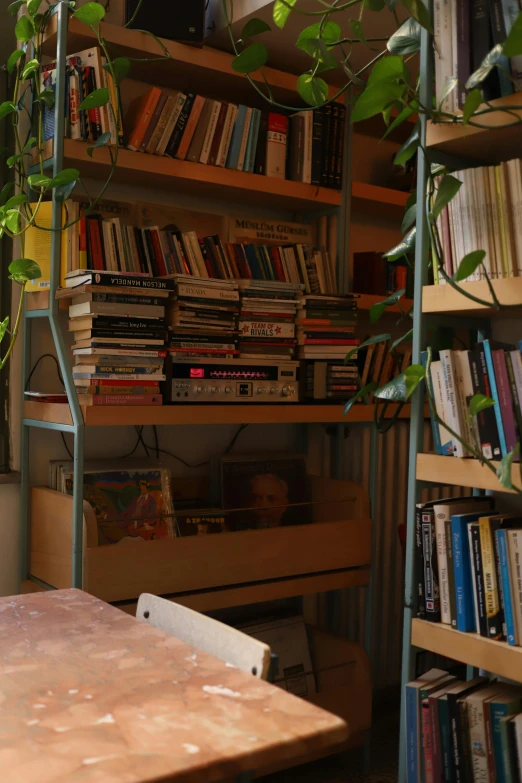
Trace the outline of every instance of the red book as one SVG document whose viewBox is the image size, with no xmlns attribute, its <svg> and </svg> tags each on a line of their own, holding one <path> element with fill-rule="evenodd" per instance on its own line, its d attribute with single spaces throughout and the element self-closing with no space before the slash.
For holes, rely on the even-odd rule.
<svg viewBox="0 0 522 783">
<path fill-rule="evenodd" d="M 407 279 L 407 268 L 403 266 L 396 266 L 395 271 L 395 278 L 396 286 L 397 290 L 406 289 Z"/>
<path fill-rule="evenodd" d="M 424 766 L 424 779 L 425 783 L 434 783 L 433 774 L 433 756 L 432 739 L 431 716 L 428 699 L 425 699 L 422 703 L 422 720 L 423 740 Z"/>
<path fill-rule="evenodd" d="M 433 698 L 429 695 L 428 699 L 430 712 L 432 741 L 433 773 L 433 777 L 434 783 L 443 783 L 442 774 L 443 765 L 440 739 L 438 713 L 438 698 Z"/>
<path fill-rule="evenodd" d="M 229 104 L 227 103 L 222 103 L 216 127 L 213 138 L 209 156 L 208 165 L 216 165 L 217 157 L 222 136 L 224 129 L 225 120 Z"/>
<path fill-rule="evenodd" d="M 149 394 L 141 395 L 128 394 L 116 395 L 78 395 L 79 402 L 83 405 L 106 406 L 157 406 L 162 405 L 163 401 L 162 396 Z"/>
<path fill-rule="evenodd" d="M 209 349 L 204 347 L 198 348 L 182 348 L 177 347 L 168 349 L 170 354 L 175 355 L 180 353 L 197 354 L 214 354 L 223 356 L 227 355 L 239 355 L 241 351 L 237 350 L 231 350 Z"/>
<path fill-rule="evenodd" d="M 286 279 L 283 266 L 281 262 L 279 250 L 277 247 L 270 247 L 269 250 L 274 264 L 274 268 L 277 276 L 277 279 L 281 282 L 287 282 Z"/>
<path fill-rule="evenodd" d="M 88 242 L 90 261 L 94 270 L 103 271 L 106 269 L 105 262 L 104 248 L 103 248 L 100 224 L 101 224 L 101 216 L 97 215 L 88 215 L 86 219 L 87 220 Z"/>
<path fill-rule="evenodd" d="M 356 339 L 335 339 L 305 338 L 304 343 L 307 344 L 330 345 L 340 345 L 357 346 L 360 344 L 360 340 Z"/>
<path fill-rule="evenodd" d="M 84 269 L 88 268 L 87 245 L 87 231 L 86 218 L 81 216 L 79 223 L 79 250 L 80 268 Z"/>
<path fill-rule="evenodd" d="M 234 243 L 233 247 L 236 258 L 237 264 L 240 272 L 241 278 L 246 279 L 252 279 L 253 275 L 248 263 L 247 257 L 242 244 L 238 243 Z"/>
<path fill-rule="evenodd" d="M 160 277 L 168 275 L 168 271 L 166 265 L 159 238 L 158 230 L 151 228 L 150 233 L 153 245 L 156 262 Z"/>
</svg>

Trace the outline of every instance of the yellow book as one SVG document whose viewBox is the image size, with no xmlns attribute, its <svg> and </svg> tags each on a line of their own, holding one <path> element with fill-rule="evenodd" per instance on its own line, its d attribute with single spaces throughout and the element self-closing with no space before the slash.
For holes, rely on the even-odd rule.
<svg viewBox="0 0 522 783">
<path fill-rule="evenodd" d="M 502 639 L 502 625 L 500 613 L 500 607 L 499 592 L 496 575 L 496 564 L 491 525 L 491 516 L 479 517 L 480 544 L 482 560 L 482 569 L 484 585 L 484 597 L 486 613 L 488 634 L 489 638 L 497 639 L 498 640 Z"/>
<path fill-rule="evenodd" d="M 509 258 L 506 227 L 507 227 L 507 218 L 503 201 L 502 194 L 500 167 L 496 166 L 494 170 L 495 178 L 495 185 L 496 197 L 499 213 L 499 224 L 501 245 L 502 257 L 502 277 L 509 277 L 513 275 L 509 271 Z"/>
<path fill-rule="evenodd" d="M 50 273 L 51 241 L 53 232 L 32 226 L 25 233 L 25 244 L 24 257 L 35 261 L 41 269 L 41 277 L 27 283 L 26 291 L 38 291 L 50 289 Z M 52 225 L 52 202 L 43 202 L 38 209 L 36 223 L 45 229 L 50 229 Z M 60 285 L 64 287 L 67 268 L 67 257 L 68 243 L 63 231 L 60 234 L 61 255 L 60 274 Z M 65 211 L 62 206 L 62 225 L 65 220 Z M 36 203 L 31 204 L 32 209 L 36 209 Z"/>
</svg>

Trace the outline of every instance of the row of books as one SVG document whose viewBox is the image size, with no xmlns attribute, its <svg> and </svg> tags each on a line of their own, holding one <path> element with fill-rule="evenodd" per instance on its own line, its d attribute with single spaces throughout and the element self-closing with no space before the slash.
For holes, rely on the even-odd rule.
<svg viewBox="0 0 522 783">
<path fill-rule="evenodd" d="M 72 139 L 94 142 L 103 134 L 110 133 L 110 143 L 115 145 L 117 137 L 123 144 L 123 129 L 121 113 L 118 112 L 118 89 L 106 67 L 106 60 L 98 47 L 92 47 L 67 57 L 65 93 L 65 136 Z M 56 61 L 40 67 L 40 92 L 54 93 L 56 88 Z M 52 101 L 45 101 L 43 109 L 43 132 L 45 141 L 51 140 L 56 136 L 55 121 L 55 109 Z M 103 88 L 108 88 L 111 102 L 103 106 L 86 110 L 79 108 L 82 102 L 91 92 Z"/>
<path fill-rule="evenodd" d="M 487 638 L 522 646 L 522 517 L 494 513 L 494 498 L 465 497 L 447 499 L 418 504 L 416 512 L 416 546 L 417 598 L 418 616 L 434 622 L 441 622 L 464 632 L 475 632 Z"/>
<path fill-rule="evenodd" d="M 383 257 L 382 253 L 373 252 L 354 253 L 353 264 L 353 289 L 361 294 L 366 294 L 387 296 L 399 290 L 405 290 L 407 299 L 413 297 L 413 271 L 408 264 L 402 264 L 398 262 L 390 263 Z"/>
<path fill-rule="evenodd" d="M 477 443 L 486 459 L 500 459 L 512 451 L 520 440 L 522 429 L 522 340 L 518 346 L 485 340 L 476 345 L 472 350 L 441 350 L 431 365 L 429 383 L 436 413 L 452 430 L 471 446 Z M 432 408 L 432 428 L 436 454 L 463 457 L 472 456 L 459 441 L 435 421 Z M 482 394 L 493 400 L 493 405 L 483 410 L 475 418 L 469 417 L 469 401 L 476 394 Z M 514 454 L 514 458 L 517 462 L 520 455 Z M 422 354 L 422 360 L 426 363 L 426 355 Z"/>
<path fill-rule="evenodd" d="M 63 249 L 67 256 L 66 267 L 68 273 L 85 270 L 145 274 L 155 277 L 175 275 L 190 275 L 198 278 L 267 280 L 304 285 L 306 293 L 329 294 L 337 290 L 335 259 L 331 258 L 325 248 L 321 250 L 299 243 L 278 246 L 258 243 L 223 242 L 219 235 L 199 236 L 193 231 L 162 230 L 158 227 L 140 228 L 122 223 L 119 217 L 105 219 L 98 213 L 92 213 L 80 218 L 80 203 L 69 199 L 66 211 L 68 222 L 73 223 L 67 230 L 67 236 L 63 243 Z M 43 226 L 51 218 L 50 211 L 44 204 L 39 211 L 39 220 Z M 30 232 L 28 239 L 31 247 L 39 238 Z"/>
<path fill-rule="evenodd" d="M 466 682 L 442 669 L 432 669 L 405 686 L 407 754 L 407 783 L 423 781 L 458 781 L 465 783 L 518 783 L 522 778 L 522 687 L 480 676 Z"/>
<path fill-rule="evenodd" d="M 504 43 L 521 9 L 517 0 L 475 0 L 465 3 L 459 3 L 455 0 L 437 3 L 434 8 L 435 59 L 435 82 L 437 106 L 441 104 L 444 111 L 452 112 L 463 108 L 466 98 L 465 86 L 471 74 L 477 70 L 494 46 Z M 509 58 L 503 55 L 496 60 L 498 67 L 494 67 L 482 84 L 484 100 L 489 101 L 522 89 L 522 56 Z M 444 88 L 450 77 L 458 77 L 458 86 L 444 98 Z"/>
<path fill-rule="evenodd" d="M 132 150 L 210 165 L 332 188 L 341 189 L 344 139 L 345 109 L 340 103 L 317 110 L 299 112 L 289 117 L 281 114 L 203 97 L 194 93 L 152 87 L 132 102 L 127 113 L 127 147 Z"/>
<path fill-rule="evenodd" d="M 369 345 L 359 352 L 358 364 L 361 383 L 361 388 L 373 382 L 380 387 L 390 381 L 394 376 L 403 371 L 410 364 L 412 351 L 411 346 L 406 343 L 391 351 L 386 341 Z M 373 393 L 369 393 L 367 401 L 373 400 Z"/>
<path fill-rule="evenodd" d="M 456 195 L 443 210 L 438 221 L 439 234 L 442 242 L 444 269 L 449 278 L 455 274 L 464 255 L 477 250 L 484 250 L 486 254 L 483 263 L 466 280 L 483 280 L 487 274 L 492 279 L 520 276 L 522 271 L 522 160 L 514 159 L 497 165 L 469 169 L 451 174 L 463 183 Z M 446 283 L 434 264 L 435 283 Z"/>
<path fill-rule="evenodd" d="M 337 359 L 342 364 L 348 352 L 359 345 L 360 340 L 356 338 L 355 333 L 357 322 L 357 297 L 349 295 L 342 297 L 331 297 L 308 295 L 303 298 L 297 313 L 297 326 L 298 358 L 316 360 L 332 360 Z M 357 374 L 357 353 L 355 352 L 345 366 L 352 371 L 352 378 Z"/>
</svg>

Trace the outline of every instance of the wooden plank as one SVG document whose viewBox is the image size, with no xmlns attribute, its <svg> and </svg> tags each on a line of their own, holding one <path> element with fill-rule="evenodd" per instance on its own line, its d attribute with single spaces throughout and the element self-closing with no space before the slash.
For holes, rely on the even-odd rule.
<svg viewBox="0 0 522 783">
<path fill-rule="evenodd" d="M 446 457 L 433 454 L 417 454 L 417 479 L 439 484 L 469 487 L 474 487 L 486 490 L 495 490 L 501 492 L 514 492 L 514 490 L 506 490 L 500 484 L 495 474 L 477 460 L 472 458 L 466 458 Z M 522 488 L 518 464 L 513 464 L 512 469 L 512 481 L 515 486 Z M 500 463 L 493 463 L 497 468 Z"/>
<path fill-rule="evenodd" d="M 377 204 L 394 206 L 403 208 L 410 194 L 405 192 L 366 183 L 358 182 L 352 182 L 352 197 L 355 202 L 359 201 L 364 202 L 374 202 Z M 353 208 L 358 208 L 356 202 Z"/>
<path fill-rule="evenodd" d="M 520 309 L 499 310 L 494 308 L 488 308 L 468 298 L 448 285 L 440 285 L 424 286 L 423 291 L 422 308 L 424 313 L 473 314 L 482 317 L 519 317 Z M 506 305 L 517 305 L 522 309 L 522 277 L 492 280 L 491 284 L 499 301 Z M 487 280 L 462 283 L 459 285 L 470 294 L 486 301 L 492 301 Z"/>
<path fill-rule="evenodd" d="M 181 604 L 197 611 L 205 612 L 298 596 L 307 595 L 358 586 L 368 585 L 370 580 L 370 568 L 357 568 L 319 574 L 267 581 L 228 588 L 221 588 L 208 591 L 169 595 L 163 597 Z M 117 604 L 119 608 L 128 613 L 135 615 L 137 600 L 121 602 Z"/>
<path fill-rule="evenodd" d="M 480 122 L 483 128 L 451 124 L 438 124 L 428 123 L 427 134 L 427 147 L 447 153 L 488 162 L 498 163 L 499 160 L 508 160 L 514 157 L 519 157 L 522 140 L 522 124 L 514 123 L 511 127 L 503 128 L 497 127 L 509 123 L 513 118 L 501 111 L 487 114 L 474 118 L 475 122 Z M 509 109 L 522 119 L 522 96 L 520 92 L 495 100 L 491 102 L 494 107 L 500 107 Z"/>
<path fill-rule="evenodd" d="M 522 648 L 513 646 L 486 638 L 473 633 L 464 633 L 454 630 L 448 625 L 432 623 L 414 618 L 412 622 L 412 645 L 485 670 L 494 674 L 522 682 Z"/>
<path fill-rule="evenodd" d="M 30 579 L 27 579 L 22 581 L 20 589 L 20 593 L 24 595 L 29 594 L 41 592 L 46 592 L 46 588 L 43 587 Z"/>
<path fill-rule="evenodd" d="M 41 421 L 72 425 L 73 423 L 72 415 L 68 404 L 58 403 L 47 403 L 32 401 L 24 401 L 24 418 Z"/>
<path fill-rule="evenodd" d="M 43 291 L 31 292 L 27 292 L 26 297 L 26 310 L 31 311 L 47 309 L 49 306 L 49 291 Z"/>
</svg>

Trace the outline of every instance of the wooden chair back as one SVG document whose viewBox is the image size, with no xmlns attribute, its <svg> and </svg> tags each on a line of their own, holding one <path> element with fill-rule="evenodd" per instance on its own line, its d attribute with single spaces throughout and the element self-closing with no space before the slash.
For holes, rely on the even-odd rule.
<svg viewBox="0 0 522 783">
<path fill-rule="evenodd" d="M 192 647 L 196 648 L 259 678 L 266 680 L 269 676 L 271 657 L 270 648 L 265 644 L 231 627 L 200 613 L 163 598 L 145 593 L 139 597 L 136 614 L 137 619 L 144 621 L 168 634 L 174 636 Z"/>
</svg>

